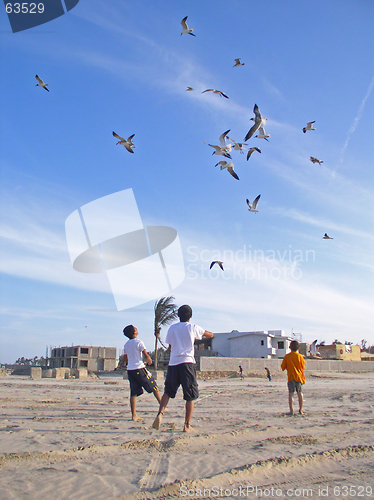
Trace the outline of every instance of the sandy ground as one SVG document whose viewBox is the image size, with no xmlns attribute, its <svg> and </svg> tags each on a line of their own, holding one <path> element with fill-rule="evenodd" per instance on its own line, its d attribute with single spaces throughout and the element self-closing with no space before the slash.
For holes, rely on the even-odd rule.
<svg viewBox="0 0 374 500">
<path fill-rule="evenodd" d="M 184 405 L 181 393 L 170 404 L 159 432 L 151 428 L 158 406 L 154 396 L 146 394 L 138 398 L 138 414 L 146 420 L 135 424 L 130 418 L 128 381 L 112 376 L 99 379 L 58 381 L 51 379 L 34 381 L 27 377 L 9 376 L 0 378 L 0 500 L 42 499 L 65 500 L 99 500 L 181 498 L 277 498 L 281 497 L 316 498 L 374 498 L 374 375 L 340 373 L 309 376 L 304 389 L 306 415 L 287 416 L 288 408 L 286 379 L 269 382 L 265 379 L 245 378 L 199 381 L 200 399 L 196 402 L 193 420 L 194 434 L 183 433 Z"/>
</svg>

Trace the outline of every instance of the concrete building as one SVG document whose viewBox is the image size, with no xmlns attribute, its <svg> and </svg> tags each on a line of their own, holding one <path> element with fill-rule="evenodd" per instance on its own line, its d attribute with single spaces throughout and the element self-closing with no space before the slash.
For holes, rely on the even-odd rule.
<svg viewBox="0 0 374 500">
<path fill-rule="evenodd" d="M 318 349 L 322 359 L 335 359 L 351 361 L 361 361 L 361 350 L 359 345 L 332 344 L 328 345 L 319 346 Z"/>
<path fill-rule="evenodd" d="M 259 331 L 249 332 L 241 332 L 234 330 L 229 333 L 215 333 L 211 344 L 211 348 L 213 355 L 218 356 L 241 358 L 259 358 L 272 359 L 283 358 L 289 351 L 289 344 L 295 338 L 286 336 L 282 330 Z"/>
<path fill-rule="evenodd" d="M 51 355 L 48 360 L 48 364 L 49 368 L 69 368 L 74 369 L 85 368 L 92 371 L 111 371 L 115 369 L 117 365 L 116 353 L 117 349 L 113 347 L 85 346 L 67 346 L 55 348 L 52 348 Z"/>
<path fill-rule="evenodd" d="M 363 352 L 362 350 L 361 355 L 361 361 L 374 361 L 374 353 Z"/>
</svg>

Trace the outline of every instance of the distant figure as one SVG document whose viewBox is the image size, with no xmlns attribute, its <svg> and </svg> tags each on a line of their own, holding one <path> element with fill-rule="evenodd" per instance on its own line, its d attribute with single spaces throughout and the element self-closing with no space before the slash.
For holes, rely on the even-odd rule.
<svg viewBox="0 0 374 500">
<path fill-rule="evenodd" d="M 164 393 L 161 399 L 159 411 L 153 423 L 153 428 L 159 429 L 162 421 L 163 415 L 170 398 L 175 398 L 179 386 L 182 385 L 183 393 L 183 398 L 186 402 L 185 407 L 185 420 L 183 432 L 189 432 L 193 431 L 190 424 L 194 406 L 194 402 L 199 396 L 198 386 L 196 378 L 194 351 L 194 345 L 195 339 L 201 340 L 204 337 L 213 338 L 213 333 L 189 322 L 192 316 L 192 308 L 188 305 L 182 305 L 178 310 L 178 316 L 181 322 L 171 325 L 166 335 L 165 342 L 171 347 L 170 359 L 167 373 L 165 383 Z"/>
<path fill-rule="evenodd" d="M 136 409 L 136 397 L 144 393 L 143 388 L 149 393 L 152 393 L 160 404 L 161 398 L 158 387 L 152 376 L 145 367 L 142 357 L 143 354 L 149 366 L 152 364 L 152 359 L 147 353 L 144 343 L 140 340 L 137 339 L 138 333 L 137 328 L 132 325 L 127 325 L 123 331 L 124 335 L 129 338 L 129 339 L 124 346 L 124 361 L 127 365 L 127 372 L 130 385 L 130 404 L 133 421 L 140 421 L 144 420 L 137 416 Z"/>
<path fill-rule="evenodd" d="M 296 392 L 298 396 L 299 408 L 299 414 L 303 415 L 303 402 L 302 385 L 305 384 L 305 377 L 304 373 L 305 365 L 305 361 L 302 355 L 298 352 L 300 345 L 298 341 L 294 340 L 290 343 L 291 352 L 286 355 L 283 359 L 281 366 L 282 371 L 287 370 L 288 379 L 289 401 L 290 416 L 294 414 L 293 407 L 293 400 L 294 392 Z"/>
<path fill-rule="evenodd" d="M 271 380 L 271 377 L 270 370 L 266 367 L 265 366 L 266 374 L 267 377 L 270 383 Z"/>
<path fill-rule="evenodd" d="M 239 375 L 241 380 L 245 379 L 244 378 L 242 366 L 239 365 Z"/>
</svg>

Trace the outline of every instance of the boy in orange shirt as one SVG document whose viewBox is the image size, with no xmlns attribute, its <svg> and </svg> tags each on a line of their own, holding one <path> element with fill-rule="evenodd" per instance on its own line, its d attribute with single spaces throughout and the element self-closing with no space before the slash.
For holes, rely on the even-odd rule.
<svg viewBox="0 0 374 500">
<path fill-rule="evenodd" d="M 298 351 L 300 346 L 298 341 L 295 340 L 290 343 L 291 352 L 284 357 L 281 365 L 282 371 L 287 370 L 289 395 L 289 403 L 290 415 L 294 415 L 293 406 L 293 396 L 295 391 L 297 392 L 299 404 L 299 414 L 303 415 L 303 401 L 302 386 L 305 382 L 304 370 L 305 368 L 305 361 L 302 355 Z"/>
</svg>

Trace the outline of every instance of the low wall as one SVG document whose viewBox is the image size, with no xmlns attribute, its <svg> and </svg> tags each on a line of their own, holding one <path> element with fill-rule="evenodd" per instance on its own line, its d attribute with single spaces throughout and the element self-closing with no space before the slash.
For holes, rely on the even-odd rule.
<svg viewBox="0 0 374 500">
<path fill-rule="evenodd" d="M 76 369 L 72 369 L 71 372 L 70 372 L 72 376 L 78 379 L 87 379 L 88 377 L 88 370 L 85 368 L 80 368 Z"/>
<path fill-rule="evenodd" d="M 201 380 L 205 380 L 223 378 L 234 378 L 239 377 L 239 375 L 237 371 L 197 371 L 196 374 L 197 379 Z"/>
<path fill-rule="evenodd" d="M 265 376 L 265 366 L 269 369 L 271 373 L 280 373 L 282 372 L 280 367 L 282 360 L 278 359 L 250 358 L 235 358 L 213 357 L 200 357 L 200 372 L 230 372 L 237 371 L 240 364 L 243 369 L 244 375 L 258 373 Z M 346 372 L 357 373 L 374 372 L 374 361 L 364 361 L 324 360 L 310 359 L 306 359 L 306 365 L 305 372 Z"/>
<path fill-rule="evenodd" d="M 31 370 L 30 375 L 33 380 L 40 379 L 42 378 L 42 368 L 40 367 L 31 367 Z"/>
<path fill-rule="evenodd" d="M 15 375 L 30 376 L 31 372 L 31 366 L 29 365 L 16 365 L 11 373 L 11 375 Z"/>
</svg>

